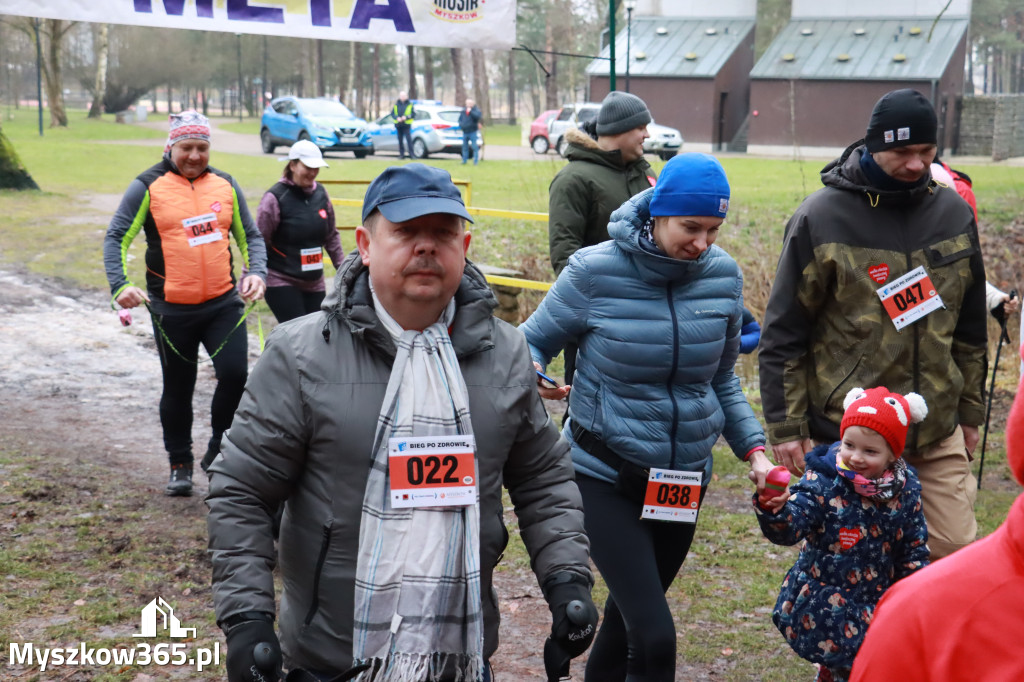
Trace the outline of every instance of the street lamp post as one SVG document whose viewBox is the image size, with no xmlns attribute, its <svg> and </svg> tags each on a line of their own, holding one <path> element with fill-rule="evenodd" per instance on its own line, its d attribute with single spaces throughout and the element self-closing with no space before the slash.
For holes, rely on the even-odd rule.
<svg viewBox="0 0 1024 682">
<path fill-rule="evenodd" d="M 632 12 L 635 8 L 636 4 L 635 0 L 625 0 L 624 5 L 627 15 L 627 42 L 626 59 L 625 82 L 625 92 L 630 93 L 630 73 L 631 51 L 631 18 Z"/>
<path fill-rule="evenodd" d="M 609 44 L 610 53 L 609 86 L 609 92 L 616 90 L 616 37 L 615 24 L 616 0 L 609 0 L 609 35 L 610 39 Z"/>
</svg>

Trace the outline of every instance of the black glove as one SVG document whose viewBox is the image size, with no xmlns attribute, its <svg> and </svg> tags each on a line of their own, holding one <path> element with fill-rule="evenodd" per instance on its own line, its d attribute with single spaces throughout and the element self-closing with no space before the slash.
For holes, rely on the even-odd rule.
<svg viewBox="0 0 1024 682">
<path fill-rule="evenodd" d="M 595 636 L 598 620 L 598 611 L 592 600 L 589 587 L 583 577 L 563 572 L 547 582 L 545 591 L 552 617 L 551 639 L 572 659 L 580 655 L 590 646 Z"/>
<path fill-rule="evenodd" d="M 227 653 L 226 665 L 229 682 L 279 682 L 283 677 L 283 661 L 279 642 L 272 620 L 248 620 L 231 627 L 226 631 Z"/>
</svg>

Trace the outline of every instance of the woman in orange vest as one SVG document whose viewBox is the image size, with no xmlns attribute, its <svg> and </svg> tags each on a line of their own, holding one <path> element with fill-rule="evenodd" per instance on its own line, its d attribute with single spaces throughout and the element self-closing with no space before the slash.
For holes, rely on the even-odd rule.
<svg viewBox="0 0 1024 682">
<path fill-rule="evenodd" d="M 210 167 L 210 124 L 206 117 L 192 110 L 170 115 L 170 132 L 162 160 L 132 181 L 110 223 L 104 242 L 104 265 L 115 303 L 126 309 L 145 303 L 151 314 L 163 375 L 163 389 L 159 408 L 165 447 L 169 455 L 171 471 L 165 493 L 172 496 L 192 495 L 192 400 L 195 386 L 199 344 L 203 345 L 212 359 L 217 379 L 211 407 L 212 432 L 204 464 L 219 454 L 221 434 L 230 426 L 247 378 L 247 337 L 244 324 L 245 302 L 261 299 L 265 291 L 266 255 L 264 242 L 247 208 L 243 194 L 231 176 Z M 146 291 L 133 283 L 127 275 L 127 256 L 130 243 L 142 231 L 146 238 Z M 228 237 L 234 237 L 247 272 L 237 287 Z"/>
</svg>

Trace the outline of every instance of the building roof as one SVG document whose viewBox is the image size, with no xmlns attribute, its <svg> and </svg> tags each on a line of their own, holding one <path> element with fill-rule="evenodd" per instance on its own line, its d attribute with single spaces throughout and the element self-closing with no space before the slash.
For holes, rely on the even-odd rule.
<svg viewBox="0 0 1024 682">
<path fill-rule="evenodd" d="M 751 79 L 888 80 L 931 80 L 941 78 L 968 28 L 968 20 L 964 18 L 939 20 L 932 29 L 933 20 L 919 18 L 839 19 L 825 18 L 792 20 L 778 35 L 751 71 Z"/>
<path fill-rule="evenodd" d="M 755 26 L 754 18 L 703 18 L 699 19 L 652 16 L 633 17 L 629 39 L 632 56 L 629 66 L 631 76 L 646 77 L 677 77 L 714 78 Z M 627 31 L 625 27 L 616 37 L 616 75 L 621 77 L 626 71 Z M 591 76 L 608 76 L 610 69 L 610 47 L 606 46 L 599 55 L 605 59 L 593 60 L 585 71 Z"/>
</svg>

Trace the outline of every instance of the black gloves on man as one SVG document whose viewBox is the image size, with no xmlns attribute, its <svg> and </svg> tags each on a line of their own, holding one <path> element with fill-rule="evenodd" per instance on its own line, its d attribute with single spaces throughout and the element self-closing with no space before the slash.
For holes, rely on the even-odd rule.
<svg viewBox="0 0 1024 682">
<path fill-rule="evenodd" d="M 557 646 L 565 656 L 565 662 L 582 654 L 591 644 L 596 633 L 598 618 L 598 612 L 592 600 L 588 582 L 584 577 L 574 573 L 564 572 L 555 575 L 544 583 L 544 591 L 552 616 L 552 627 L 550 641 Z M 546 664 L 548 659 L 546 646 Z"/>
<path fill-rule="evenodd" d="M 273 620 L 268 617 L 244 621 L 226 627 L 227 658 L 226 662 L 227 672 L 229 682 L 277 682 L 283 678 L 283 660 L 278 638 L 275 632 Z"/>
</svg>

